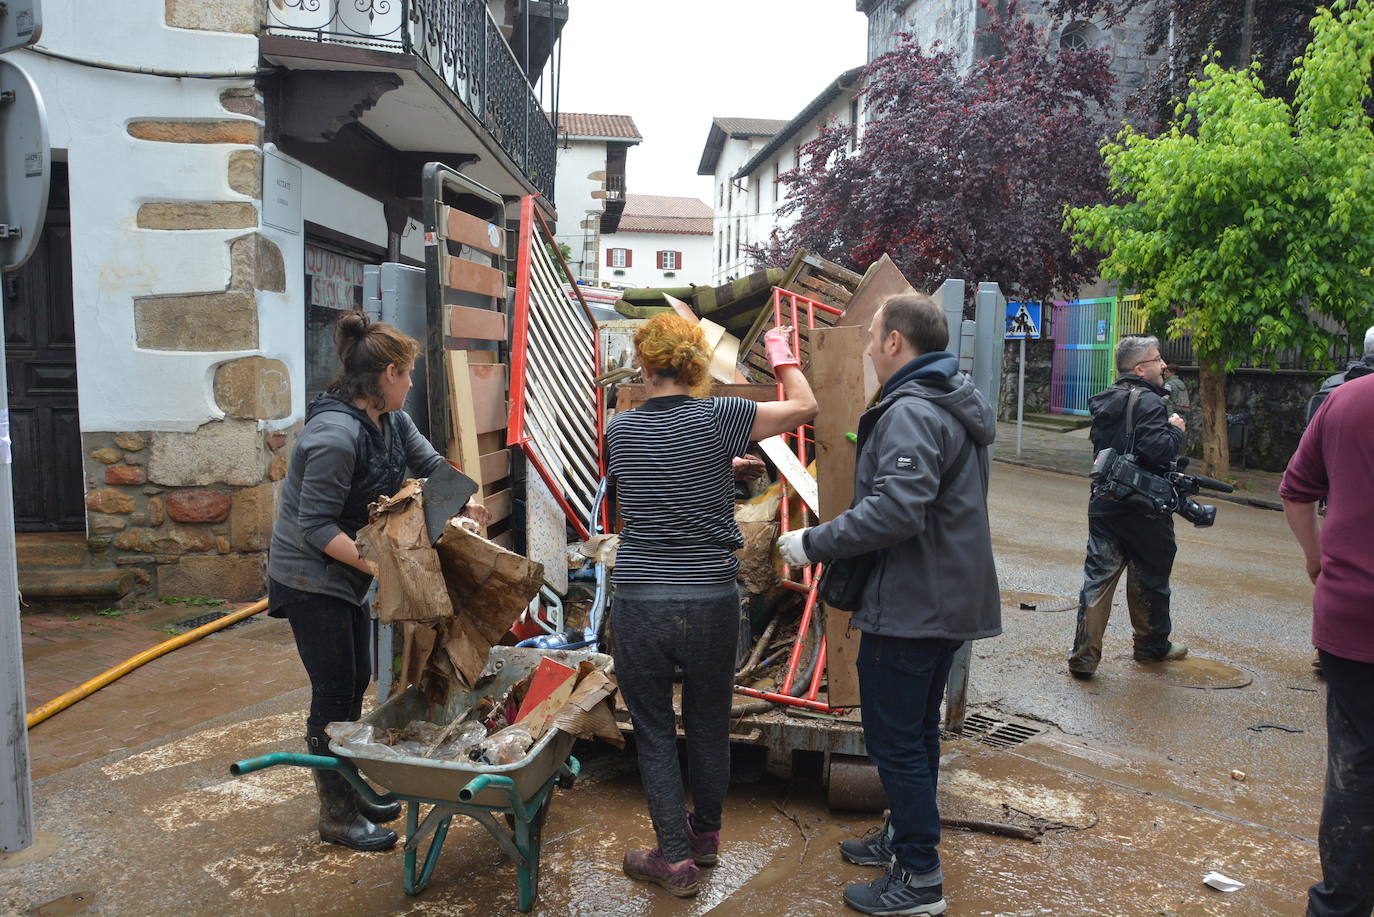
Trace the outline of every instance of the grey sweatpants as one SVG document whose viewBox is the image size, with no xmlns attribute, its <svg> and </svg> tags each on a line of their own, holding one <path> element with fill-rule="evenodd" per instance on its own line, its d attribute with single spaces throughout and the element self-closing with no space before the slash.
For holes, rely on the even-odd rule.
<svg viewBox="0 0 1374 917">
<path fill-rule="evenodd" d="M 612 631 L 618 686 L 632 717 L 640 771 L 650 815 L 665 860 L 672 863 L 691 857 L 683 784 L 676 743 L 676 721 L 673 706 L 674 665 L 683 669 L 681 713 L 686 740 L 694 826 L 699 833 L 720 830 L 723 801 L 729 779 L 729 731 L 740 605 L 734 582 L 715 585 L 617 585 L 612 610 Z"/>
</svg>

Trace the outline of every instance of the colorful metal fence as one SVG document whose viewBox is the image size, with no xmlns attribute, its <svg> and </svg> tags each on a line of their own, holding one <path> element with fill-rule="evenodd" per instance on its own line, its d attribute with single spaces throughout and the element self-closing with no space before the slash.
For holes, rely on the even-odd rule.
<svg viewBox="0 0 1374 917">
<path fill-rule="evenodd" d="M 1053 413 L 1088 415 L 1088 398 L 1112 384 L 1116 376 L 1113 359 L 1116 346 L 1122 336 L 1143 333 L 1145 328 L 1145 311 L 1137 295 L 1054 302 L 1052 325 L 1055 342 L 1051 373 L 1050 408 Z"/>
</svg>

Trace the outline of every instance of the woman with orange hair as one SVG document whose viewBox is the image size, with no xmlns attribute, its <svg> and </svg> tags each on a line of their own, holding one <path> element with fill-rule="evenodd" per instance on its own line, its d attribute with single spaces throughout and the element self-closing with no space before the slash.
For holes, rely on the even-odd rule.
<svg viewBox="0 0 1374 917">
<path fill-rule="evenodd" d="M 700 328 L 672 313 L 663 313 L 646 322 L 634 336 L 636 359 L 652 397 L 639 409 L 615 415 L 608 427 L 609 473 L 623 522 L 613 581 L 612 625 L 619 686 L 633 719 L 640 771 L 659 846 L 626 852 L 623 868 L 628 876 L 657 884 L 681 898 L 697 894 L 700 867 L 716 863 L 724 797 L 729 777 L 729 721 L 738 635 L 737 550 L 743 542 L 734 514 L 732 463 L 751 444 L 813 420 L 817 405 L 790 346 L 790 328 L 773 329 L 764 336 L 768 357 L 786 397 L 765 404 L 734 397 L 708 398 L 710 353 Z M 682 668 L 682 710 L 693 811 L 687 812 L 677 751 L 673 691 L 674 667 Z"/>
</svg>

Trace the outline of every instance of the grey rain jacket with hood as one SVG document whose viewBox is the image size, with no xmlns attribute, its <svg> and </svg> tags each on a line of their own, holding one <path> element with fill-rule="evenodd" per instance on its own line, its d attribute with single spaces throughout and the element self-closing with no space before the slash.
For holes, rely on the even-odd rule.
<svg viewBox="0 0 1374 917">
<path fill-rule="evenodd" d="M 980 639 L 1001 634 L 1001 606 L 986 503 L 989 462 L 987 447 L 996 438 L 993 409 L 965 374 L 958 373 L 958 357 L 944 351 L 923 355 L 899 370 L 883 389 L 879 401 L 860 418 L 853 504 L 849 510 L 808 530 L 804 546 L 809 558 L 825 562 L 875 551 L 879 553 L 852 624 L 867 633 L 907 638 Z M 969 436 L 976 447 L 937 502 L 936 497 L 944 471 L 951 467 Z"/>
</svg>

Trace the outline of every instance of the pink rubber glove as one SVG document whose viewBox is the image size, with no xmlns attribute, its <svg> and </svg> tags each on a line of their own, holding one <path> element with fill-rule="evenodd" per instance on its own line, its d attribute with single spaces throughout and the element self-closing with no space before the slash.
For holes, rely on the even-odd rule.
<svg viewBox="0 0 1374 917">
<path fill-rule="evenodd" d="M 793 354 L 791 345 L 792 337 L 792 330 L 790 326 L 780 326 L 765 332 L 764 337 L 764 346 L 766 354 L 775 375 L 779 368 L 790 365 L 799 367 L 799 359 Z"/>
</svg>

